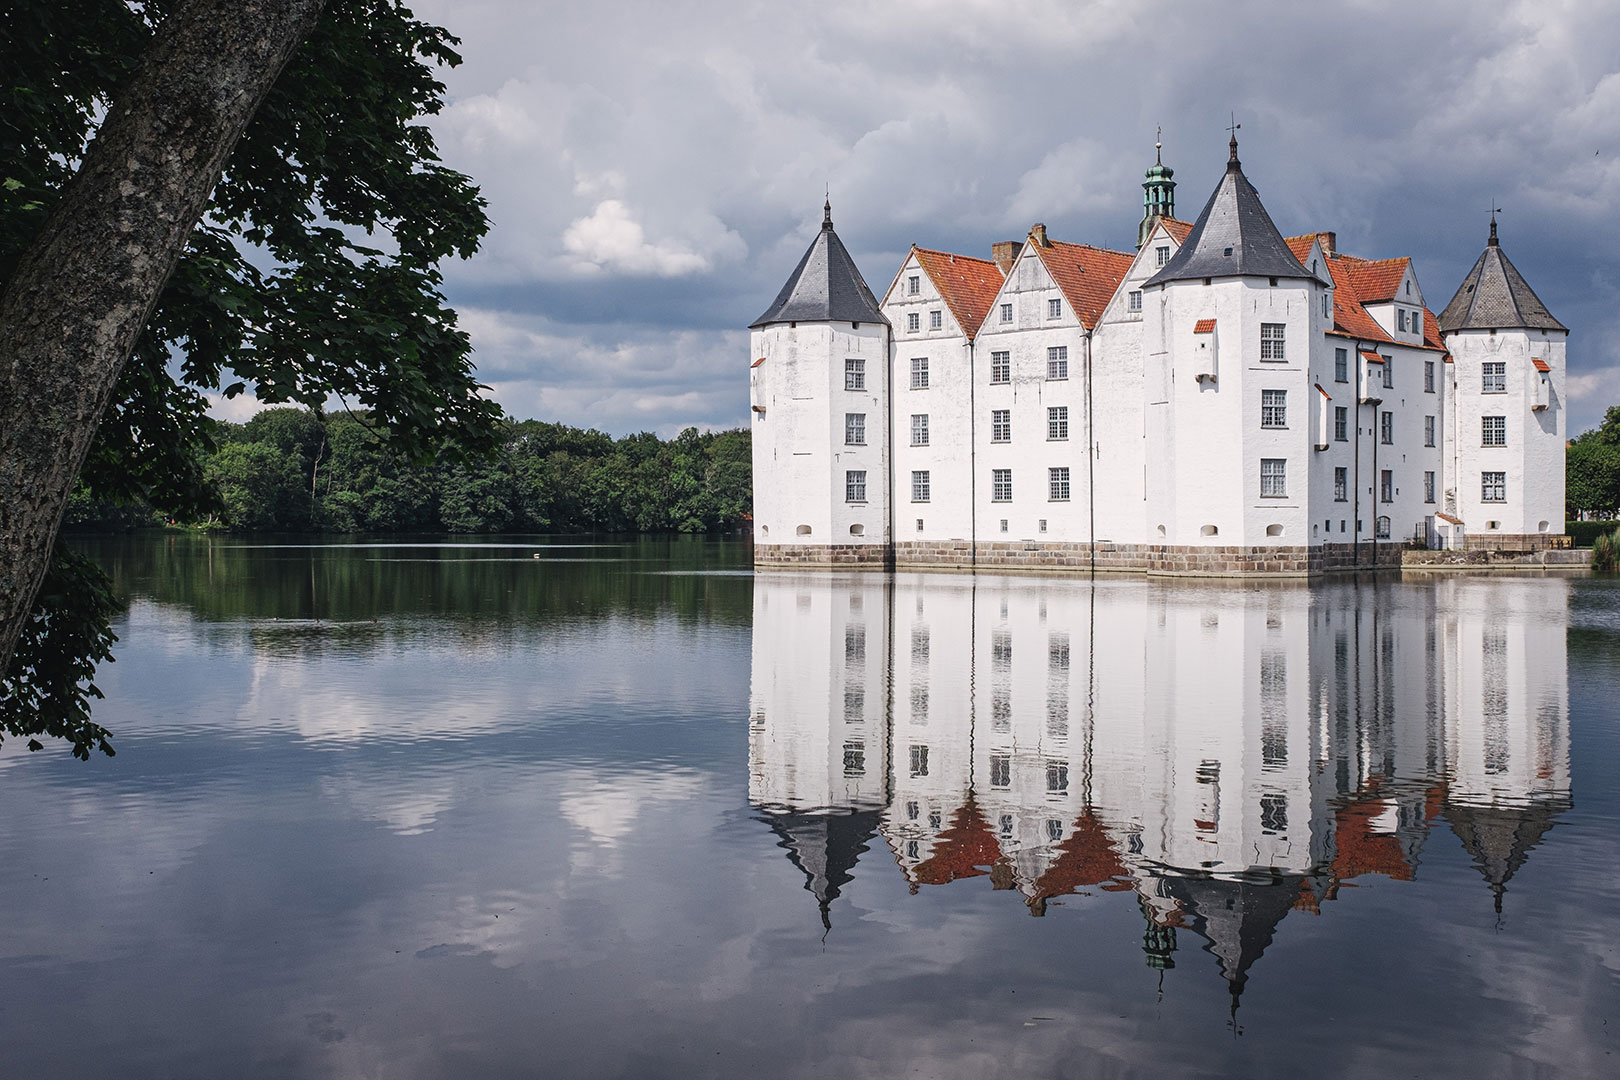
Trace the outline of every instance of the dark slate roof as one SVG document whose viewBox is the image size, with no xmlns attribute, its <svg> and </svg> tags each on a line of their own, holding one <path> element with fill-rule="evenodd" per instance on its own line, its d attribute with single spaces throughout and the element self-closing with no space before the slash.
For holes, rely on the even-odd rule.
<svg viewBox="0 0 1620 1080">
<path fill-rule="evenodd" d="M 1226 173 L 1210 197 L 1186 239 L 1166 265 L 1145 283 L 1150 286 L 1176 281 L 1214 277 L 1253 276 L 1317 279 L 1295 256 L 1262 205 L 1258 195 L 1241 170 L 1234 139 Z"/>
<path fill-rule="evenodd" d="M 825 210 L 822 228 L 770 307 L 750 325 L 750 329 L 786 322 L 888 322 L 848 252 L 834 231 L 828 206 Z"/>
<path fill-rule="evenodd" d="M 799 811 L 782 808 L 764 809 L 760 817 L 779 838 L 778 846 L 787 850 L 789 859 L 806 877 L 804 888 L 816 898 L 823 927 L 830 930 L 830 905 L 839 896 L 841 888 L 853 880 L 853 871 L 860 856 L 869 850 L 869 842 L 877 833 L 881 816 L 880 810 L 841 810 Z"/>
<path fill-rule="evenodd" d="M 1448 802 L 1444 807 L 1445 817 L 1494 893 L 1496 910 L 1500 913 L 1507 882 L 1523 866 L 1530 852 L 1557 820 L 1558 815 L 1569 809 L 1571 804 L 1567 796 L 1560 794 L 1521 805 L 1471 805 Z"/>
<path fill-rule="evenodd" d="M 1521 328 L 1567 330 L 1550 312 L 1498 246 L 1494 219 L 1487 246 L 1439 317 L 1441 332 L 1469 329 Z"/>
<path fill-rule="evenodd" d="M 1282 919 L 1289 913 L 1299 895 L 1304 875 L 1259 872 L 1249 881 L 1236 881 L 1208 876 L 1165 876 L 1158 881 L 1159 893 L 1179 900 L 1188 928 L 1207 941 L 1204 950 L 1215 957 L 1228 984 L 1234 1012 L 1252 966 L 1270 944 Z"/>
</svg>

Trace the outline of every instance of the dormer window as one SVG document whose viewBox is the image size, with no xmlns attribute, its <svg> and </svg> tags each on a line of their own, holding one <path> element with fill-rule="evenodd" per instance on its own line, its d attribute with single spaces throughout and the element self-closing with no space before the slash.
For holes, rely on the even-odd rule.
<svg viewBox="0 0 1620 1080">
<path fill-rule="evenodd" d="M 914 296 L 920 294 L 920 275 L 911 275 L 908 279 L 907 293 Z"/>
</svg>

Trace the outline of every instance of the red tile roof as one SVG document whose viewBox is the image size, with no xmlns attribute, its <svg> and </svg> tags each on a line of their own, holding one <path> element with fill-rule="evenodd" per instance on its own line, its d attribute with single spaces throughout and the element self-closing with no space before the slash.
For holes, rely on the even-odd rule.
<svg viewBox="0 0 1620 1080">
<path fill-rule="evenodd" d="M 1210 333 L 1216 329 L 1217 322 L 1216 318 L 1208 318 L 1198 320 L 1195 325 L 1193 333 L 1197 334 Z"/>
<path fill-rule="evenodd" d="M 1135 256 L 1121 252 L 1091 246 L 1051 241 L 1048 246 L 1034 245 L 1044 265 L 1084 327 L 1093 329 L 1129 270 Z"/>
<path fill-rule="evenodd" d="M 1444 345 L 1441 339 L 1438 321 L 1434 313 L 1425 307 L 1423 311 L 1424 315 L 1424 329 L 1423 338 L 1426 346 L 1436 349 L 1444 349 Z"/>
<path fill-rule="evenodd" d="M 1532 362 L 1535 368 L 1538 372 L 1547 373 L 1551 371 L 1550 365 L 1543 359 L 1539 358 L 1532 358 Z"/>
<path fill-rule="evenodd" d="M 1184 244 L 1193 227 L 1194 224 L 1167 217 L 1160 219 L 1160 222 L 1178 245 Z"/>
<path fill-rule="evenodd" d="M 1004 279 L 996 262 L 966 256 L 920 248 L 913 245 L 913 253 L 940 293 L 955 320 L 969 339 L 975 337 L 991 307 Z"/>
<path fill-rule="evenodd" d="M 751 364 L 751 368 L 756 368 L 765 362 L 767 358 L 762 356 Z"/>
<path fill-rule="evenodd" d="M 1361 351 L 1360 355 L 1362 359 L 1370 363 L 1377 363 L 1381 364 L 1385 362 L 1385 358 L 1376 353 L 1367 351 Z"/>
<path fill-rule="evenodd" d="M 1340 260 L 1345 263 L 1353 280 L 1362 303 L 1381 303 L 1393 301 L 1410 264 L 1410 259 L 1405 257 L 1377 260 L 1368 260 L 1350 256 L 1340 256 Z"/>
</svg>

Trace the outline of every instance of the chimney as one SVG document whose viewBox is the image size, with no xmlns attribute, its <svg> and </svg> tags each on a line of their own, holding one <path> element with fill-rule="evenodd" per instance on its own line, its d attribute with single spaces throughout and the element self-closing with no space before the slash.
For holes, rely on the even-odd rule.
<svg viewBox="0 0 1620 1080">
<path fill-rule="evenodd" d="M 1017 241 L 1001 241 L 992 243 L 992 255 L 993 259 L 1004 278 L 1008 275 L 1022 245 Z"/>
<path fill-rule="evenodd" d="M 1035 223 L 1030 230 L 1030 236 L 1040 247 L 1050 247 L 1051 245 L 1047 237 L 1046 230 L 1046 226 L 1042 223 Z"/>
<path fill-rule="evenodd" d="M 1331 231 L 1318 233 L 1318 238 L 1326 254 L 1331 256 L 1336 254 L 1336 233 Z"/>
</svg>

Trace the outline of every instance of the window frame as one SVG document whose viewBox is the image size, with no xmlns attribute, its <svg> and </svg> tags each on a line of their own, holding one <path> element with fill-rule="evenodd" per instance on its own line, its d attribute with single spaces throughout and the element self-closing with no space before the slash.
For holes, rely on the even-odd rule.
<svg viewBox="0 0 1620 1080">
<path fill-rule="evenodd" d="M 1349 364 L 1347 348 L 1335 348 L 1335 383 L 1349 383 Z"/>
<path fill-rule="evenodd" d="M 866 362 L 864 358 L 846 358 L 845 365 L 845 391 L 865 392 L 865 366 Z"/>
<path fill-rule="evenodd" d="M 1347 502 L 1349 484 L 1348 467 L 1340 466 L 1334 469 L 1334 502 Z"/>
<path fill-rule="evenodd" d="M 1002 303 L 1000 306 L 1000 315 L 999 322 L 1002 324 L 1009 324 L 1014 321 L 1013 308 L 1013 303 Z"/>
<path fill-rule="evenodd" d="M 866 414 L 862 412 L 845 412 L 845 446 L 866 446 L 865 428 Z"/>
<path fill-rule="evenodd" d="M 1381 445 L 1393 445 L 1394 425 L 1394 414 L 1392 410 L 1381 410 L 1379 420 L 1379 439 Z"/>
<path fill-rule="evenodd" d="M 1262 458 L 1260 470 L 1260 498 L 1287 498 L 1286 481 L 1286 458 Z"/>
<path fill-rule="evenodd" d="M 929 327 L 930 331 L 937 331 L 943 329 L 943 311 L 939 309 L 935 309 L 929 311 Z"/>
<path fill-rule="evenodd" d="M 846 470 L 846 504 L 863 504 L 867 502 L 866 496 L 867 470 L 861 469 L 859 470 Z"/>
<path fill-rule="evenodd" d="M 1059 298 L 1048 298 L 1047 303 L 1047 319 L 1058 319 L 1062 318 L 1062 300 Z"/>
<path fill-rule="evenodd" d="M 1287 390 L 1264 388 L 1261 392 L 1261 428 L 1271 430 L 1287 430 Z"/>
<path fill-rule="evenodd" d="M 1506 439 L 1506 415 L 1501 416 L 1481 416 L 1481 446 L 1489 448 L 1505 448 L 1507 444 Z"/>
<path fill-rule="evenodd" d="M 1067 441 L 1069 437 L 1068 432 L 1068 406 L 1047 406 L 1048 441 Z"/>
<path fill-rule="evenodd" d="M 1011 426 L 1010 409 L 991 409 L 990 442 L 994 444 L 1005 444 L 1011 442 Z"/>
<path fill-rule="evenodd" d="M 920 312 L 909 312 L 907 315 L 907 332 L 919 332 L 921 328 L 920 323 Z"/>
<path fill-rule="evenodd" d="M 911 502 L 915 504 L 931 502 L 931 470 L 911 470 Z"/>
<path fill-rule="evenodd" d="M 1067 345 L 1047 347 L 1047 381 L 1064 381 L 1068 379 L 1068 366 Z"/>
<path fill-rule="evenodd" d="M 1009 503 L 1013 500 L 1012 471 L 1011 467 L 1002 469 L 992 469 L 992 493 L 991 501 L 998 503 Z"/>
<path fill-rule="evenodd" d="M 924 390 L 929 388 L 929 357 L 912 357 L 910 361 L 910 390 Z"/>
<path fill-rule="evenodd" d="M 1260 326 L 1260 360 L 1268 362 L 1286 362 L 1286 323 L 1267 323 L 1263 322 Z"/>
<path fill-rule="evenodd" d="M 910 414 L 911 426 L 910 430 L 911 436 L 911 447 L 931 446 L 930 437 L 930 431 L 929 414 Z"/>
<path fill-rule="evenodd" d="M 1507 393 L 1506 376 L 1506 361 L 1483 361 L 1481 369 L 1481 394 Z"/>
<path fill-rule="evenodd" d="M 1334 411 L 1334 437 L 1336 442 L 1348 442 L 1349 411 L 1347 406 L 1335 406 Z"/>
<path fill-rule="evenodd" d="M 991 351 L 991 366 L 990 385 L 1010 384 L 1010 350 Z"/>
<path fill-rule="evenodd" d="M 1071 485 L 1070 468 L 1066 466 L 1058 466 L 1048 468 L 1049 478 L 1049 502 L 1065 502 L 1070 501 L 1071 493 Z"/>
<path fill-rule="evenodd" d="M 1498 471 L 1481 471 L 1481 503 L 1501 504 L 1507 502 L 1506 489 L 1506 470 Z"/>
</svg>

